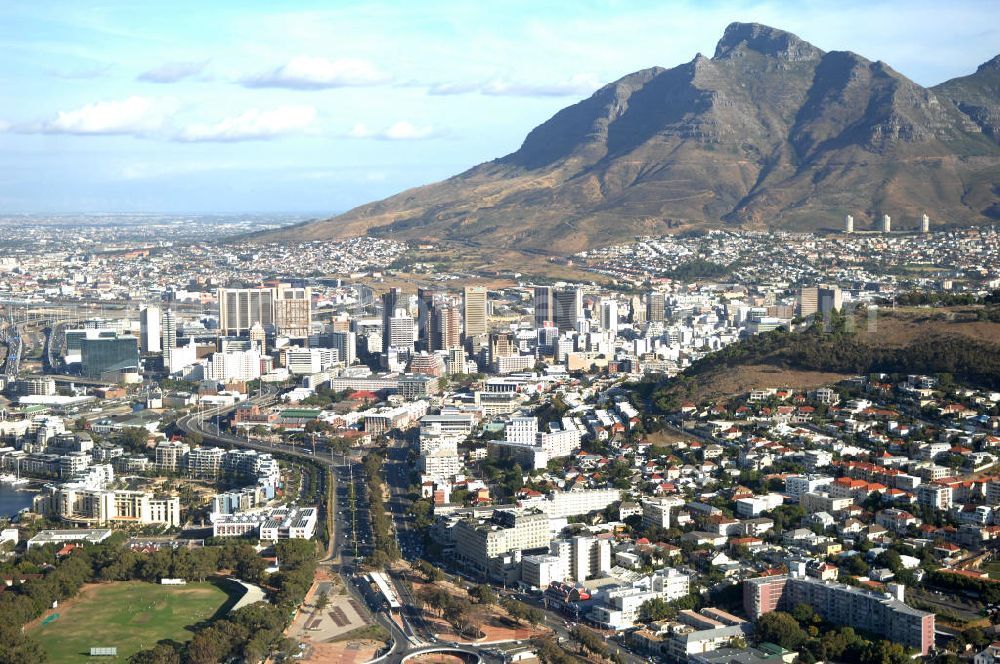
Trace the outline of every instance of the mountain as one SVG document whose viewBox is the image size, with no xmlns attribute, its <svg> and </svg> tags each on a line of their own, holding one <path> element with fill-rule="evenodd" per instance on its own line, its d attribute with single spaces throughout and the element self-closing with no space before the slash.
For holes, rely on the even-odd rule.
<svg viewBox="0 0 1000 664">
<path fill-rule="evenodd" d="M 591 97 L 564 109 L 529 133 L 519 150 L 438 183 L 416 188 L 332 218 L 282 230 L 278 235 L 306 239 L 342 238 L 366 233 L 408 239 L 449 239 L 484 248 L 509 248 L 538 253 L 566 254 L 643 235 L 703 226 L 805 230 L 840 227 L 843 214 L 852 213 L 860 230 L 884 212 L 894 216 L 894 228 L 914 227 L 924 211 L 938 224 L 976 224 L 1000 220 L 1000 56 L 980 67 L 976 73 L 927 89 L 885 65 L 846 51 L 825 52 L 787 32 L 758 24 L 734 23 L 727 28 L 711 59 L 702 56 L 670 69 L 655 67 L 632 73 L 596 91 Z"/>
</svg>

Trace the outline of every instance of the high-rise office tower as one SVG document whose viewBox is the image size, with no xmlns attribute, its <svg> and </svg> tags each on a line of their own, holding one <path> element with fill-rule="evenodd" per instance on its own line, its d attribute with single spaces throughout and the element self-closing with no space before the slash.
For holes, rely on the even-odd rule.
<svg viewBox="0 0 1000 664">
<path fill-rule="evenodd" d="M 353 364 L 356 358 L 357 337 L 356 333 L 347 331 L 335 331 L 331 333 L 332 347 L 337 350 L 339 360 L 343 362 L 345 366 L 349 366 Z"/>
<path fill-rule="evenodd" d="M 602 300 L 601 305 L 601 326 L 604 330 L 611 331 L 616 331 L 618 326 L 618 303 L 614 300 Z"/>
<path fill-rule="evenodd" d="M 304 339 L 309 336 L 312 319 L 312 300 L 310 287 L 292 287 L 286 284 L 279 284 L 273 291 L 272 301 L 274 309 L 274 321 L 276 334 L 296 339 Z"/>
<path fill-rule="evenodd" d="M 164 358 L 164 367 L 170 367 L 169 361 L 171 354 L 177 345 L 177 324 L 176 317 L 172 309 L 168 309 L 162 313 L 162 350 Z"/>
<path fill-rule="evenodd" d="M 534 289 L 533 305 L 534 309 L 534 324 L 536 328 L 554 325 L 554 300 L 552 287 L 548 286 L 536 286 Z"/>
<path fill-rule="evenodd" d="M 582 291 L 578 288 L 570 287 L 554 291 L 554 323 L 560 332 L 576 330 L 577 322 L 583 315 Z"/>
<path fill-rule="evenodd" d="M 852 215 L 845 215 L 845 233 L 854 233 L 854 219 Z"/>
<path fill-rule="evenodd" d="M 512 333 L 508 332 L 490 333 L 490 342 L 489 349 L 490 353 L 489 360 L 490 364 L 495 364 L 498 358 L 503 357 L 508 357 L 517 354 Z"/>
<path fill-rule="evenodd" d="M 923 214 L 921 218 L 921 225 L 920 229 L 921 233 L 929 233 L 930 227 L 930 220 L 928 214 Z"/>
<path fill-rule="evenodd" d="M 805 318 L 814 315 L 818 310 L 819 298 L 818 287 L 814 286 L 810 287 L 802 287 L 799 289 L 797 306 L 798 316 Z"/>
<path fill-rule="evenodd" d="M 891 217 L 887 214 L 883 214 L 882 219 L 882 225 L 881 229 L 883 233 L 891 233 Z"/>
<path fill-rule="evenodd" d="M 460 308 L 453 303 L 449 302 L 436 307 L 435 312 L 436 322 L 434 326 L 433 350 L 449 350 L 461 346 L 461 339 L 462 325 Z"/>
<path fill-rule="evenodd" d="M 645 322 L 645 307 L 642 306 L 641 299 L 637 294 L 630 299 L 630 322 L 637 325 Z"/>
<path fill-rule="evenodd" d="M 385 354 L 390 346 L 390 322 L 396 312 L 396 309 L 402 305 L 403 299 L 403 295 L 400 289 L 396 288 L 392 288 L 382 295 L 382 352 Z"/>
<path fill-rule="evenodd" d="M 142 353 L 155 353 L 160 352 L 162 348 L 161 339 L 161 311 L 159 307 L 153 306 L 147 306 L 140 311 L 140 349 Z"/>
<path fill-rule="evenodd" d="M 804 318 L 816 314 L 825 315 L 835 310 L 840 311 L 843 306 L 843 298 L 841 289 L 836 285 L 821 285 L 810 287 L 799 288 L 797 314 Z"/>
<path fill-rule="evenodd" d="M 841 289 L 836 285 L 820 285 L 817 292 L 817 302 L 820 314 L 825 315 L 833 311 L 840 311 L 843 307 L 843 298 Z"/>
<path fill-rule="evenodd" d="M 432 350 L 435 337 L 435 329 L 437 324 L 436 313 L 436 304 L 434 300 L 434 291 L 423 288 L 418 288 L 417 293 L 417 298 L 418 312 L 417 319 L 418 341 L 421 350 Z"/>
<path fill-rule="evenodd" d="M 665 317 L 665 299 L 663 293 L 656 291 L 650 291 L 647 295 L 647 303 L 646 318 L 647 322 L 663 322 Z"/>
<path fill-rule="evenodd" d="M 217 292 L 219 311 L 219 333 L 223 336 L 245 336 L 253 325 L 259 322 L 266 330 L 274 328 L 274 289 L 268 288 L 219 288 Z"/>
<path fill-rule="evenodd" d="M 464 289 L 464 322 L 466 338 L 482 335 L 488 331 L 487 318 L 487 288 L 480 286 L 469 286 Z"/>
<path fill-rule="evenodd" d="M 387 334 L 384 333 L 384 339 L 387 344 L 387 348 L 403 349 L 412 351 L 414 346 L 415 332 L 415 322 L 406 309 L 398 308 L 393 316 L 388 320 Z"/>
</svg>

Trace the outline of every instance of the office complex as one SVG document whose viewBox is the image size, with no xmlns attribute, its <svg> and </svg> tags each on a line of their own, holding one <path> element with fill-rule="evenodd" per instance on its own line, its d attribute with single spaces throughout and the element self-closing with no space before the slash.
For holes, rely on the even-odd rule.
<svg viewBox="0 0 1000 664">
<path fill-rule="evenodd" d="M 482 577 L 496 580 L 505 578 L 512 568 L 516 576 L 515 559 L 520 559 L 520 552 L 547 548 L 550 540 L 548 515 L 538 510 L 528 509 L 517 510 L 495 510 L 490 520 L 465 519 L 459 522 L 454 528 L 455 551 L 458 561 L 472 572 Z"/>
<path fill-rule="evenodd" d="M 219 332 L 224 336 L 248 336 L 253 325 L 258 323 L 268 332 L 294 338 L 304 338 L 308 336 L 311 323 L 311 288 L 294 288 L 287 284 L 278 284 L 272 287 L 244 288 L 220 288 L 217 292 L 219 311 Z"/>
<path fill-rule="evenodd" d="M 116 335 L 112 337 L 84 337 L 80 342 L 82 375 L 92 378 L 100 378 L 106 375 L 132 373 L 139 373 L 139 343 L 136 337 L 127 335 L 123 336 Z"/>
<path fill-rule="evenodd" d="M 797 297 L 797 314 L 804 318 L 817 314 L 825 316 L 834 311 L 840 311 L 843 307 L 843 293 L 837 285 L 819 285 L 821 286 L 804 287 L 800 288 Z"/>
</svg>

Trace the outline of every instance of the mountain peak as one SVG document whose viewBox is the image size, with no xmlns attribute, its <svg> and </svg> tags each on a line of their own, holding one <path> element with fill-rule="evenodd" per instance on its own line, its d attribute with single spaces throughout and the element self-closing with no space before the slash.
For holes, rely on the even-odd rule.
<svg viewBox="0 0 1000 664">
<path fill-rule="evenodd" d="M 988 71 L 993 71 L 1000 70 L 1000 54 L 990 60 L 980 65 L 977 69 L 977 73 Z"/>
<path fill-rule="evenodd" d="M 768 56 L 776 57 L 792 61 L 802 61 L 817 60 L 823 55 L 823 51 L 791 33 L 762 24 L 733 22 L 729 25 L 717 45 L 714 59 L 728 59 L 740 57 L 748 50 Z"/>
</svg>

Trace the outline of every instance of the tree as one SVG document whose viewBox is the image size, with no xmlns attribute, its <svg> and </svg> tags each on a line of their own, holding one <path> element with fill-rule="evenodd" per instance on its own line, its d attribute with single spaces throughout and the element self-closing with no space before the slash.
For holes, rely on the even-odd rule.
<svg viewBox="0 0 1000 664">
<path fill-rule="evenodd" d="M 148 650 L 143 650 L 133 654 L 128 660 L 129 664 L 180 664 L 181 660 L 180 654 L 175 648 L 168 644 L 161 643 Z"/>
<path fill-rule="evenodd" d="M 325 591 L 319 594 L 316 599 L 315 602 L 316 609 L 320 611 L 324 610 L 329 604 L 329 598 L 328 593 Z"/>
<path fill-rule="evenodd" d="M 481 604 L 491 605 L 497 603 L 497 595 L 489 585 L 480 584 L 473 587 L 469 590 L 469 594 Z"/>
<path fill-rule="evenodd" d="M 668 602 L 661 598 L 654 598 L 644 602 L 640 608 L 640 614 L 643 620 L 656 621 L 663 620 L 672 617 L 677 612 L 670 606 Z"/>
<path fill-rule="evenodd" d="M 756 635 L 760 641 L 775 643 L 789 650 L 798 650 L 806 640 L 808 636 L 793 616 L 783 611 L 773 611 L 763 615 L 757 620 Z"/>
</svg>

